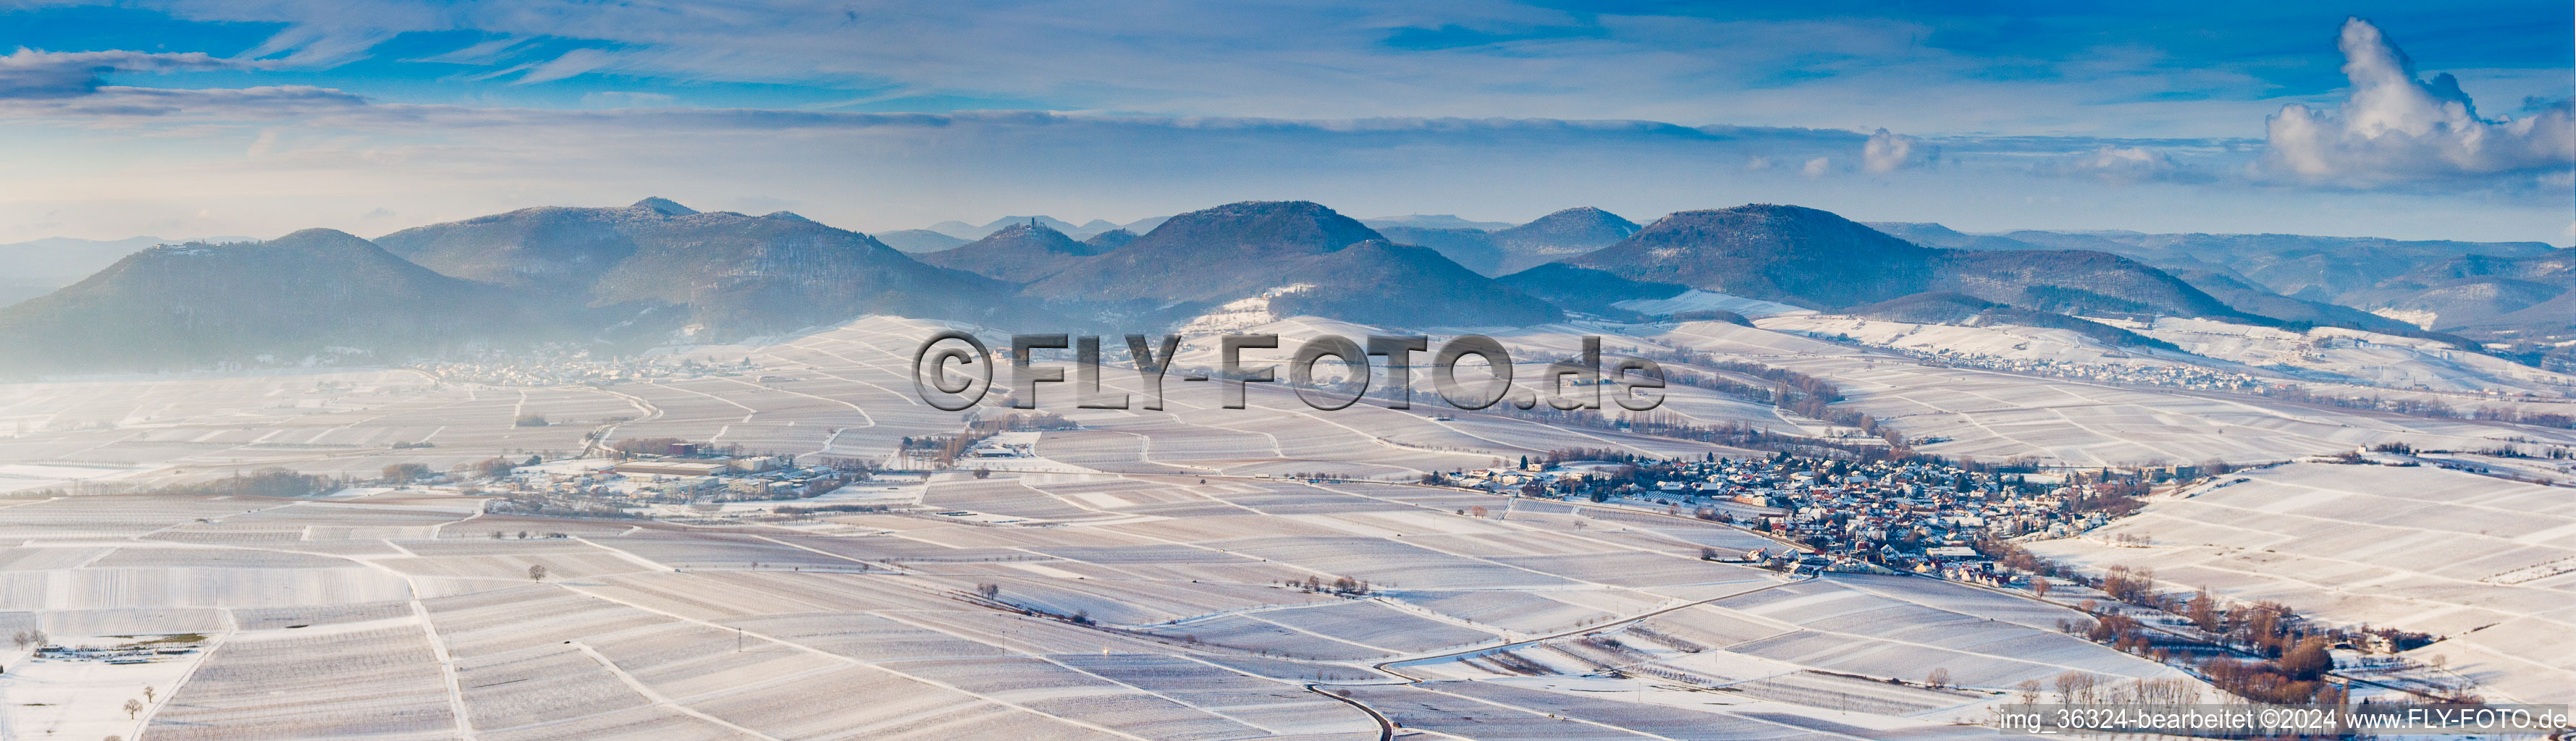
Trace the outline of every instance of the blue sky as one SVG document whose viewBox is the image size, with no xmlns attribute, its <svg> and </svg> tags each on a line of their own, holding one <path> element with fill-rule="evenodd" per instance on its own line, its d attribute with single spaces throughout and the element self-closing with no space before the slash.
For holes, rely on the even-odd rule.
<svg viewBox="0 0 2576 741">
<path fill-rule="evenodd" d="M 318 224 L 372 236 L 403 227 L 538 204 L 609 205 L 662 194 L 702 208 L 793 211 L 868 232 L 1024 212 L 1118 221 L 1252 198 L 1309 198 L 1360 216 L 1424 212 L 1518 221 L 1566 206 L 1597 205 L 1642 221 L 1673 210 L 1776 201 L 1823 207 L 1860 219 L 1938 221 L 1963 229 L 2082 228 L 2570 241 L 2576 210 L 2571 11 L 2568 3 L 1794 3 L 1569 3 L 625 2 L 417 3 L 377 0 L 0 5 L 0 124 L 13 151 L 0 165 L 0 237 L 271 234 Z"/>
</svg>

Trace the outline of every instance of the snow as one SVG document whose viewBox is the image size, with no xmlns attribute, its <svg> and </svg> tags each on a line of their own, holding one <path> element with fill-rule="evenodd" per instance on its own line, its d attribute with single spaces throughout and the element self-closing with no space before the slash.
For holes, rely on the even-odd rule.
<svg viewBox="0 0 2576 741">
<path fill-rule="evenodd" d="M 1658 316 L 1711 309 L 1728 311 L 1750 318 L 1805 315 L 1817 313 L 1812 310 L 1786 304 L 1694 289 L 1663 299 L 1634 299 L 1614 303 L 1615 307 L 1649 315 Z"/>
<path fill-rule="evenodd" d="M 2150 567 L 2171 590 L 2205 587 L 2234 601 L 2276 600 L 2333 625 L 2362 623 L 2439 634 L 2447 639 L 2415 651 L 2418 660 L 2445 654 L 2451 667 L 2506 696 L 2531 703 L 2576 700 L 2576 627 L 2564 609 L 2576 599 L 2576 496 L 2566 490 L 2433 467 L 2295 463 L 2222 477 L 2219 483 L 2153 501 L 2142 512 L 2076 538 L 2031 543 L 2033 552 L 2095 568 L 2122 565 Z M 2146 547 L 2111 544 L 2116 535 L 2148 538 Z"/>
<path fill-rule="evenodd" d="M 2176 345 L 2189 352 L 2228 362 L 2267 367 L 2286 367 L 2353 379 L 2357 382 L 2391 388 L 2455 392 L 2502 391 L 2533 391 L 2561 397 L 2576 389 L 2576 376 L 2548 371 L 2453 347 L 2441 341 L 2325 326 L 2299 332 L 2197 319 L 2162 317 L 2148 325 L 2112 322 Z"/>
</svg>

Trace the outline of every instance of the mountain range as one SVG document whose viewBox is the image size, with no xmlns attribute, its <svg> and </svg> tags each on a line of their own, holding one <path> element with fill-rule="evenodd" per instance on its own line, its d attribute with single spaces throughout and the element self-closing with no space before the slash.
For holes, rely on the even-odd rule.
<svg viewBox="0 0 2576 741">
<path fill-rule="evenodd" d="M 1450 214 L 1427 215 L 1421 214 L 1358 219 L 1363 225 L 1382 231 L 1392 228 L 1448 229 L 1472 229 L 1482 231 L 1489 231 L 1516 226 L 1510 222 L 1474 221 Z"/>
<path fill-rule="evenodd" d="M 1456 217 L 1413 217 L 1379 228 L 1305 201 L 1233 203 L 1081 235 L 1046 217 L 1012 217 L 947 248 L 906 253 L 879 239 L 791 214 L 704 213 L 654 197 L 620 208 L 540 207 L 402 230 L 371 241 L 331 230 L 306 230 L 265 242 L 142 249 L 54 293 L 0 309 L 0 347 L 22 372 L 189 367 L 224 361 L 285 362 L 322 353 L 384 358 L 544 342 L 634 348 L 659 344 L 729 342 L 881 313 L 1053 330 L 1150 331 L 1210 314 L 1314 315 L 1379 326 L 1422 328 L 1526 326 L 1583 314 L 1616 320 L 1650 320 L 1637 312 L 1693 290 L 1806 308 L 1907 321 L 2022 324 L 2073 329 L 2119 345 L 2154 342 L 2082 317 L 2168 315 L 2267 325 L 2330 324 L 2454 339 L 2400 321 L 2416 311 L 2499 337 L 2540 324 L 2568 334 L 2570 251 L 2515 244 L 2363 242 L 2355 248 L 2426 256 L 2409 264 L 2329 270 L 2293 238 L 2245 241 L 2256 254 L 2239 260 L 2197 241 L 2121 233 L 1966 235 L 1931 224 L 1861 224 L 1818 209 L 1764 204 L 1669 214 L 1643 227 L 1596 208 L 1574 208 L 1505 228 L 1441 227 Z M 2334 302 L 2287 295 L 2260 279 L 2291 281 Z M 2345 305 L 2360 299 L 2384 305 L 2376 314 Z M 1682 317 L 1744 321 L 1724 311 Z"/>
<path fill-rule="evenodd" d="M 1824 211 L 1794 206 L 1757 204 L 1727 209 L 1679 212 L 1665 217 L 1610 246 L 1559 261 L 1565 265 L 1596 270 L 1625 279 L 1662 283 L 1819 309 L 1878 303 L 1920 293 L 1956 293 L 2011 306 L 2050 312 L 2100 312 L 2242 319 L 2254 318 L 2162 271 L 2117 255 L 2079 250 L 2051 250 L 2010 253 L 1925 247 Z"/>
<path fill-rule="evenodd" d="M 1872 223 L 1874 228 L 1921 244 L 1981 251 L 2080 249 L 2122 255 L 2165 270 L 2247 312 L 2298 322 L 2345 326 L 2391 333 L 2452 333 L 2483 342 L 2557 342 L 2576 338 L 2576 251 L 2537 242 L 2472 242 L 2265 234 L 2155 234 L 2127 231 L 2063 232 L 2028 230 L 1972 235 L 1929 223 Z"/>
<path fill-rule="evenodd" d="M 871 235 L 883 243 L 907 253 L 921 253 L 945 250 L 961 246 L 973 240 L 926 229 L 909 229 L 875 233 Z"/>
<path fill-rule="evenodd" d="M 1116 229 L 1125 228 L 1138 232 L 1150 230 L 1165 217 L 1141 219 L 1124 225 L 1095 218 L 1079 226 L 1053 217 L 1042 216 L 1005 216 L 979 226 L 957 221 L 944 221 L 921 230 L 951 237 L 963 242 L 981 239 L 1012 225 L 1041 225 L 1079 239 Z"/>
<path fill-rule="evenodd" d="M 79 371 L 184 368 L 219 360 L 295 362 L 308 356 L 352 351 L 381 358 L 408 353 L 435 353 L 481 343 L 544 337 L 546 321 L 500 286 L 447 276 L 403 259 L 366 240 L 332 229 L 305 229 L 266 242 L 164 245 L 135 252 L 71 286 L 0 310 L 0 355 L 17 371 Z"/>
<path fill-rule="evenodd" d="M 826 226 L 785 211 L 755 217 L 729 212 L 701 213 L 657 197 L 623 208 L 541 207 L 399 231 L 376 240 L 389 252 L 446 275 L 504 287 L 565 316 L 604 311 L 621 322 L 644 320 L 647 328 L 672 328 L 691 338 L 733 338 L 837 322 L 868 312 L 992 321 L 1011 317 L 1008 285 L 976 275 L 926 265 L 866 235 Z"/>
<path fill-rule="evenodd" d="M 9 267 L 0 277 L 0 306 L 7 306 L 74 283 L 111 265 L 127 255 L 156 245 L 195 242 L 214 244 L 254 240 L 248 237 L 218 237 L 176 240 L 144 236 L 117 240 L 99 240 L 53 237 L 0 245 L 0 265 Z"/>
<path fill-rule="evenodd" d="M 1028 295 L 1063 302 L 1102 302 L 1143 309 L 1176 318 L 1245 298 L 1273 294 L 1268 309 L 1277 315 L 1314 314 L 1358 322 L 1415 326 L 1520 325 L 1552 321 L 1561 315 L 1556 307 L 1464 268 L 1430 248 L 1393 244 L 1365 225 L 1313 202 L 1243 202 L 1177 215 L 1122 246 L 1074 262 L 1026 286 Z"/>
<path fill-rule="evenodd" d="M 1046 278 L 1108 248 L 1075 240 L 1057 229 L 1038 223 L 1024 222 L 1007 226 L 981 239 L 942 251 L 916 254 L 915 258 L 927 264 L 971 272 L 1011 283 L 1028 283 Z M 1115 233 L 1133 235 L 1122 230 L 1111 230 Z"/>
<path fill-rule="evenodd" d="M 1446 221 L 1417 216 L 1402 223 L 1378 227 L 1390 240 L 1432 248 L 1471 269 L 1487 275 L 1500 276 L 1609 246 L 1639 231 L 1637 224 L 1597 208 L 1580 207 L 1558 211 L 1521 225 L 1505 225 L 1501 228 L 1430 226 L 1425 224 L 1474 223 L 1448 216 Z"/>
</svg>

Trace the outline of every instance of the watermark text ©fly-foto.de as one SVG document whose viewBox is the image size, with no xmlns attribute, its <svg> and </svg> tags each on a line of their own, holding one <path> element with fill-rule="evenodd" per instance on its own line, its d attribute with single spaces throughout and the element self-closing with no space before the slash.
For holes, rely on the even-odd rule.
<svg viewBox="0 0 2576 741">
<path fill-rule="evenodd" d="M 1450 338 L 1434 350 L 1427 335 L 1368 335 L 1363 342 L 1329 333 L 1303 341 L 1286 364 L 1289 384 L 1306 405 L 1324 411 L 1346 409 L 1364 396 L 1376 378 L 1372 357 L 1382 358 L 1387 373 L 1385 407 L 1410 409 L 1415 353 L 1431 353 L 1425 369 L 1443 402 L 1471 411 L 1504 402 L 1513 389 L 1514 364 L 1504 344 L 1480 334 Z M 1129 334 L 1124 339 L 1142 394 L 1103 388 L 1102 337 L 1059 334 L 1014 334 L 1009 349 L 1012 384 L 1006 400 L 1011 408 L 1036 409 L 1042 384 L 1067 382 L 1065 367 L 1035 363 L 1036 351 L 1072 349 L 1076 401 L 1079 408 L 1163 410 L 1164 383 L 1170 376 L 1182 337 Z M 1550 361 L 1535 385 L 1538 391 L 1511 398 L 1512 406 L 1529 410 L 1543 401 L 1555 410 L 1602 409 L 1605 384 L 1619 386 L 1610 401 L 1626 411 L 1647 411 L 1662 405 L 1666 371 L 1652 359 L 1625 357 L 1604 368 L 1598 336 L 1584 336 L 1579 358 Z M 996 362 L 990 347 L 970 333 L 950 329 L 923 340 L 913 357 L 912 380 L 920 399 L 936 408 L 953 412 L 975 406 L 992 390 Z M 1279 382 L 1279 363 L 1246 367 L 1243 356 L 1247 349 L 1277 350 L 1282 346 L 1277 334 L 1222 335 L 1218 342 L 1220 365 L 1216 372 L 1185 371 L 1177 377 L 1184 382 L 1220 381 L 1223 408 L 1245 409 L 1247 384 Z M 1353 370 L 1350 380 L 1324 388 L 1314 383 L 1316 368 L 1328 358 Z M 1491 377 L 1476 385 L 1457 379 L 1459 362 L 1471 356 L 1481 360 Z"/>
</svg>

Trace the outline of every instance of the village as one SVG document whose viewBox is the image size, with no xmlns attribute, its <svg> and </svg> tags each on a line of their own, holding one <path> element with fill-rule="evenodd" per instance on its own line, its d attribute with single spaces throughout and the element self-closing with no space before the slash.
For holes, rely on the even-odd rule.
<svg viewBox="0 0 2576 741">
<path fill-rule="evenodd" d="M 601 386 L 627 382 L 743 375 L 757 368 L 746 360 L 727 363 L 710 363 L 688 358 L 646 357 L 595 358 L 585 351 L 551 356 L 495 357 L 473 360 L 414 363 L 405 367 L 447 382 L 519 387 L 564 386 Z M 760 377 L 762 383 L 790 379 Z"/>
<path fill-rule="evenodd" d="M 2151 487 L 2217 473 L 2190 465 L 2119 469 L 2042 469 L 2027 465 L 1979 465 L 1927 460 L 1861 462 L 1785 454 L 1745 458 L 1653 459 L 1600 450 L 1566 449 L 1504 465 L 1429 474 L 1420 483 L 1484 491 L 1519 498 L 1575 500 L 1724 524 L 1761 534 L 1777 545 L 1740 553 L 1711 553 L 1709 557 L 1782 569 L 1921 575 L 1993 586 L 2018 586 L 2027 575 L 1997 564 L 2011 543 L 2076 536 L 2136 509 Z M 494 512 L 625 517 L 685 516 L 690 510 L 730 502 L 785 502 L 809 499 L 889 472 L 883 468 L 993 472 L 1056 467 L 1035 454 L 1039 432 L 1015 431 L 909 440 L 894 461 L 833 457 L 808 460 L 674 440 L 629 441 L 585 457 L 515 463 L 502 459 L 442 477 L 449 483 L 495 495 Z"/>
<path fill-rule="evenodd" d="M 653 441 L 661 444 L 647 452 L 612 450 L 605 455 L 514 463 L 502 458 L 439 477 L 427 483 L 451 483 L 461 489 L 499 497 L 489 505 L 490 511 L 529 514 L 620 517 L 650 516 L 684 506 L 741 501 L 799 500 L 825 494 L 872 475 L 876 464 L 867 460 L 824 457 L 807 463 L 785 455 L 744 454 L 738 450 L 671 441 Z M 409 481 L 402 472 L 387 468 L 386 479 Z"/>
<path fill-rule="evenodd" d="M 2140 506 L 2135 498 L 2154 484 L 2195 479 L 2205 473 L 2195 466 L 2162 466 L 2130 471 L 2094 470 L 2049 472 L 1922 462 L 1857 462 L 1783 455 L 1762 458 L 1683 460 L 1525 460 L 1518 466 L 1471 470 L 1440 478 L 1440 483 L 1530 497 L 1578 499 L 1730 524 L 1766 535 L 1780 545 L 1748 552 L 1739 559 L 1781 569 L 1805 568 L 1861 573 L 1922 575 L 1994 586 L 2013 586 L 2024 576 L 1997 565 L 1996 543 L 2063 538 L 2098 527 Z"/>
<path fill-rule="evenodd" d="M 2021 373 L 2122 384 L 2220 391 L 2249 391 L 2278 383 L 2248 374 L 2185 364 L 2088 363 L 2042 358 L 2019 358 L 1942 350 L 1930 353 L 1908 353 L 1947 366 Z"/>
</svg>

